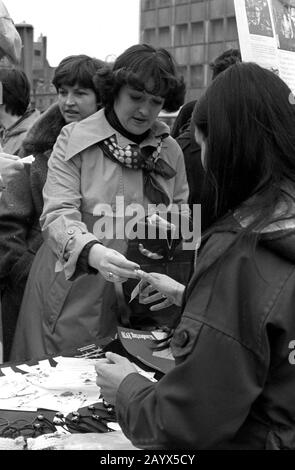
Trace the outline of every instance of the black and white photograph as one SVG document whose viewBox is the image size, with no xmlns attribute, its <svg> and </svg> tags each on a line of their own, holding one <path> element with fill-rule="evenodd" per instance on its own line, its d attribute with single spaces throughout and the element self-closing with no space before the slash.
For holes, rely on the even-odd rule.
<svg viewBox="0 0 295 470">
<path fill-rule="evenodd" d="M 249 30 L 250 34 L 273 37 L 273 32 L 271 23 L 270 12 L 267 0 L 245 0 L 245 4 Z"/>
<path fill-rule="evenodd" d="M 275 21 L 276 28 L 276 32 L 278 37 L 279 48 L 288 51 L 295 52 L 295 4 L 292 6 L 278 0 L 273 0 L 273 9 Z"/>
<path fill-rule="evenodd" d="M 67 0 L 0 0 L 0 450 L 18 450 L 21 462 L 28 455 L 45 465 L 57 450 L 80 450 L 61 459 L 97 466 L 111 465 L 134 469 L 147 465 L 184 465 L 196 468 L 217 456 L 219 465 L 259 458 L 274 458 L 270 450 L 295 450 L 295 112 L 292 76 L 295 2 L 256 0 L 86 0 L 80 3 Z M 273 27 L 273 13 L 279 33 L 280 50 Z"/>
</svg>

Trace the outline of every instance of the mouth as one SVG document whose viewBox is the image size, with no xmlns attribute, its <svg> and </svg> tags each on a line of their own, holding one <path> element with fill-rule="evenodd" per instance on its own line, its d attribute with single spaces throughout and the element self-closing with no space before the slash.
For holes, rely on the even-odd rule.
<svg viewBox="0 0 295 470">
<path fill-rule="evenodd" d="M 133 119 L 137 124 L 142 125 L 147 123 L 147 121 L 148 120 L 144 119 L 133 117 Z"/>
<path fill-rule="evenodd" d="M 65 110 L 64 113 L 65 114 L 69 116 L 75 116 L 79 115 L 79 113 L 73 110 Z"/>
</svg>

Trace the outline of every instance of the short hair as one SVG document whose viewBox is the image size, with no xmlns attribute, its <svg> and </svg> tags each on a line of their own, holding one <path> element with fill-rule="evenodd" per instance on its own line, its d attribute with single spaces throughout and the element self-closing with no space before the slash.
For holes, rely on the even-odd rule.
<svg viewBox="0 0 295 470">
<path fill-rule="evenodd" d="M 178 74 L 176 63 L 168 51 L 163 48 L 155 48 L 146 44 L 137 44 L 129 48 L 125 51 L 115 60 L 114 64 L 104 68 L 95 75 L 94 82 L 102 97 L 102 102 L 105 107 L 109 109 L 113 104 L 122 86 L 127 85 L 138 90 L 163 97 L 164 101 L 163 109 L 169 112 L 177 111 L 184 101 L 185 91 L 185 85 L 183 77 Z M 150 78 L 153 84 L 152 88 L 146 88 Z"/>
<path fill-rule="evenodd" d="M 101 97 L 93 83 L 93 78 L 96 72 L 105 65 L 105 62 L 95 58 L 92 58 L 87 55 L 71 55 L 62 60 L 55 70 L 54 77 L 52 82 L 56 89 L 57 90 L 64 85 L 73 86 L 77 84 L 84 88 L 92 89 L 96 94 L 99 102 Z"/>
<path fill-rule="evenodd" d="M 3 103 L 5 106 L 6 111 L 12 115 L 21 116 L 25 113 L 29 105 L 30 101 L 30 84 L 28 79 L 25 73 L 21 70 L 14 68 L 10 69 L 0 69 L 0 82 L 2 83 L 3 93 Z"/>
<path fill-rule="evenodd" d="M 225 70 L 230 66 L 238 62 L 242 62 L 241 52 L 237 49 L 229 49 L 220 55 L 213 61 L 209 64 L 210 68 L 212 71 L 212 79 L 216 78 L 218 74 Z"/>
<path fill-rule="evenodd" d="M 194 123 L 207 140 L 205 161 L 206 165 L 205 200 L 209 207 L 214 207 L 212 222 L 225 215 L 229 210 L 233 210 L 256 193 L 263 193 L 253 223 L 267 224 L 278 201 L 285 197 L 285 192 L 282 188 L 282 182 L 288 180 L 295 184 L 295 109 L 290 88 L 276 74 L 253 63 L 237 63 L 223 72 L 212 82 L 195 107 L 192 118 Z"/>
</svg>

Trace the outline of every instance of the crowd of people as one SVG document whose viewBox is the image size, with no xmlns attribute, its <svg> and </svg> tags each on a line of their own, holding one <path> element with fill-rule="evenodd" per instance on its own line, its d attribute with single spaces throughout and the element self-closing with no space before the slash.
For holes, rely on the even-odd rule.
<svg viewBox="0 0 295 470">
<path fill-rule="evenodd" d="M 290 89 L 276 74 L 253 63 L 243 63 L 238 50 L 228 50 L 211 63 L 212 81 L 201 97 L 185 105 L 185 83 L 172 56 L 167 50 L 139 43 L 127 49 L 112 64 L 83 55 L 66 57 L 56 68 L 53 80 L 57 93 L 57 102 L 41 115 L 29 106 L 29 86 L 21 70 L 0 71 L 4 99 L 0 107 L 0 121 L 2 129 L 0 224 L 0 282 L 4 360 L 22 362 L 59 354 L 69 349 L 115 337 L 118 325 L 170 331 L 167 339 L 175 359 L 175 367 L 156 382 L 142 376 L 127 358 L 111 352 L 96 363 L 97 383 L 105 400 L 116 407 L 117 419 L 123 431 L 136 447 L 147 449 L 295 449 L 295 408 L 292 391 L 295 386 L 295 367 L 289 359 L 290 347 L 295 338 L 295 317 L 293 311 L 295 290 L 295 109 L 290 100 Z M 186 252 L 180 223 L 173 248 L 168 244 L 168 231 L 174 226 L 162 217 L 178 210 L 179 220 L 191 217 L 197 204 L 201 204 L 201 240 L 196 249 Z M 165 220 L 167 239 L 151 238 L 145 234 L 154 219 L 160 227 Z M 172 130 L 158 118 L 161 111 L 174 112 L 182 108 Z M 144 286 L 140 299 L 130 299 L 131 291 L 138 284 Z M 22 159 L 32 154 L 35 160 L 29 165 Z M 141 226 L 144 236 L 137 235 Z"/>
</svg>

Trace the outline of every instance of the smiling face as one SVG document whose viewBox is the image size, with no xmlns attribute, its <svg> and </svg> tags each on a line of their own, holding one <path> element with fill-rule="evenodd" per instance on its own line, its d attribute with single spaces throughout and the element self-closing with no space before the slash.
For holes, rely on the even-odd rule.
<svg viewBox="0 0 295 470">
<path fill-rule="evenodd" d="M 77 84 L 73 85 L 75 86 L 63 85 L 58 88 L 58 102 L 61 113 L 67 123 L 79 121 L 89 116 L 97 111 L 97 98 L 95 93 L 92 89 L 88 88 L 83 88 Z"/>
<path fill-rule="evenodd" d="M 140 91 L 123 84 L 114 103 L 114 109 L 121 124 L 127 131 L 133 134 L 138 135 L 142 134 L 152 127 L 152 125 L 158 116 L 164 104 L 164 99 L 163 97 L 150 94 L 145 91 Z"/>
</svg>

